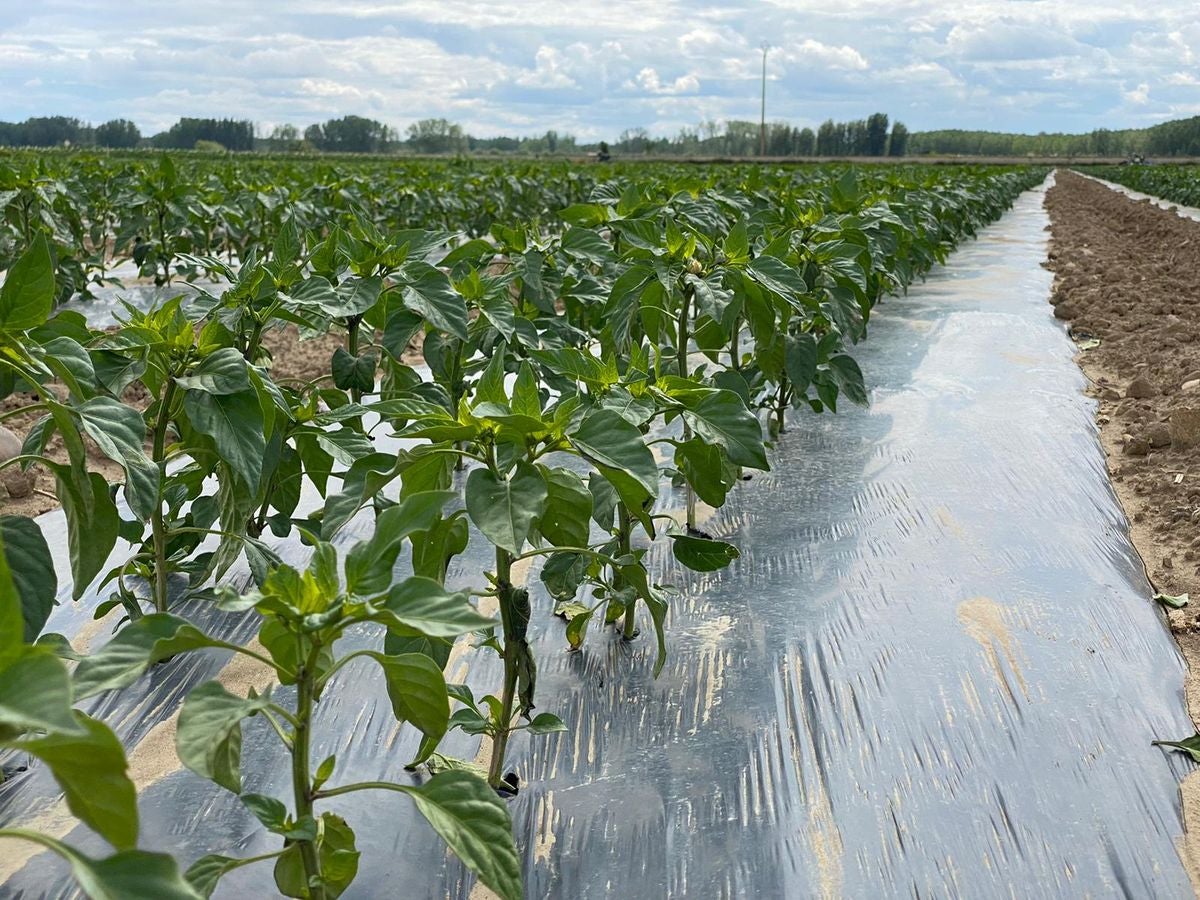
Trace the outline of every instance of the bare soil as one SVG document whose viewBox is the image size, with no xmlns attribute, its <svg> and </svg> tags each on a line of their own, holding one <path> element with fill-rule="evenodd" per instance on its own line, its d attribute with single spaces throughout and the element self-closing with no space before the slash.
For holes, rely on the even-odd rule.
<svg viewBox="0 0 1200 900">
<path fill-rule="evenodd" d="M 1055 317 L 1069 321 L 1070 333 L 1083 349 L 1077 359 L 1099 401 L 1097 420 L 1114 488 L 1130 521 L 1131 536 L 1156 591 L 1170 595 L 1191 594 L 1193 603 L 1182 610 L 1168 610 L 1169 623 L 1189 667 L 1185 696 L 1193 719 L 1200 722 L 1200 265 L 1200 224 L 1145 201 L 1134 201 L 1097 182 L 1060 170 L 1045 202 L 1051 221 L 1052 242 L 1047 266 L 1057 274 L 1052 299 Z M 1200 892 L 1200 774 L 1197 770 L 1183 781 L 1185 833 L 1180 852 L 1196 888 Z M 1185 735 L 1160 735 L 1166 739 L 1180 739 Z"/>
</svg>

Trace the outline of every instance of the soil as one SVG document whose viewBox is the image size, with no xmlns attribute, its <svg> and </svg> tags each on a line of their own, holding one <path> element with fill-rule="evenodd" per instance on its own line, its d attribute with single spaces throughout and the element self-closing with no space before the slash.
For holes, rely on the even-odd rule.
<svg viewBox="0 0 1200 900">
<path fill-rule="evenodd" d="M 271 331 L 264 334 L 263 342 L 272 355 L 271 373 L 277 382 L 301 381 L 306 382 L 329 373 L 333 351 L 344 343 L 344 334 L 336 333 L 302 341 L 295 326 L 288 325 L 281 331 Z M 11 497 L 4 488 L 0 488 L 0 515 L 37 516 L 58 506 L 53 475 L 43 467 L 35 466 L 32 470 L 36 477 L 31 492 L 23 497 Z M 123 481 L 122 469 L 102 455 L 92 442 L 87 441 L 90 468 L 102 474 L 110 483 Z M 16 414 L 2 423 L 23 440 L 34 423 L 42 417 L 42 411 L 38 410 L 27 414 Z M 36 396 L 24 393 L 11 395 L 0 402 L 0 413 L 6 413 L 37 402 Z M 123 400 L 143 411 L 152 399 L 139 383 L 129 387 Z M 55 435 L 49 443 L 46 455 L 57 462 L 67 462 L 66 453 L 59 436 Z M 404 362 L 413 365 L 422 362 L 417 335 L 416 342 L 404 355 Z M 66 393 L 57 385 L 50 386 L 61 395 Z"/>
<path fill-rule="evenodd" d="M 1099 400 L 1097 420 L 1115 491 L 1130 521 L 1131 535 L 1155 591 L 1168 595 L 1191 594 L 1192 605 L 1165 611 L 1189 668 L 1185 691 L 1191 718 L 1200 722 L 1200 307 L 1200 268 L 1195 264 L 1200 243 L 1200 224 L 1145 201 L 1135 201 L 1095 181 L 1061 170 L 1045 201 L 1051 222 L 1051 248 L 1047 266 L 1057 274 L 1052 299 L 1055 317 L 1069 321 L 1070 334 L 1080 345 L 1079 364 L 1092 383 L 1088 391 Z M 1180 853 L 1196 888 L 1200 892 L 1200 771 L 1193 772 L 1182 782 L 1185 833 Z M 1186 735 L 1155 736 L 1176 741 Z"/>
</svg>

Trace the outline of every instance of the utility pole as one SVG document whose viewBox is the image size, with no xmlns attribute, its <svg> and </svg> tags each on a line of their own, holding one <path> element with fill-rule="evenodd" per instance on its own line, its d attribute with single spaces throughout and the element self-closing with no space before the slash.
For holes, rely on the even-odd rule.
<svg viewBox="0 0 1200 900">
<path fill-rule="evenodd" d="M 761 112 L 760 123 L 760 156 L 766 156 L 766 131 L 765 110 L 766 88 L 766 67 L 768 51 L 770 47 L 769 43 L 764 41 L 761 46 L 762 54 Z"/>
</svg>

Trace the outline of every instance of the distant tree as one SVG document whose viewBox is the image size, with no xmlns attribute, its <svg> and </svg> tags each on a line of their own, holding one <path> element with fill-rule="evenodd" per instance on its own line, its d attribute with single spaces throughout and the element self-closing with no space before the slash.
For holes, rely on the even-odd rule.
<svg viewBox="0 0 1200 900">
<path fill-rule="evenodd" d="M 890 137 L 888 141 L 888 155 L 894 157 L 901 157 L 906 155 L 908 139 L 908 131 L 906 126 L 900 121 L 896 121 L 893 125 Z"/>
<path fill-rule="evenodd" d="M 78 119 L 62 116 L 29 118 L 19 125 L 15 124 L 11 144 L 18 146 L 46 147 L 89 143 L 91 138 L 90 129 Z"/>
<path fill-rule="evenodd" d="M 140 131 L 134 123 L 126 119 L 114 119 L 101 124 L 95 129 L 94 136 L 95 141 L 98 146 L 110 148 L 129 148 L 136 147 L 141 139 Z"/>
<path fill-rule="evenodd" d="M 167 148 L 192 149 L 198 141 L 208 141 L 220 144 L 223 148 L 233 151 L 245 151 L 252 150 L 254 146 L 254 132 L 253 123 L 248 120 L 193 118 L 186 117 L 181 119 L 166 132 L 156 135 L 152 140 L 155 146 Z"/>
<path fill-rule="evenodd" d="M 816 156 L 828 156 L 837 155 L 840 150 L 840 142 L 837 125 L 830 119 L 822 123 L 817 130 L 816 139 Z"/>
<path fill-rule="evenodd" d="M 312 141 L 320 149 L 331 152 L 357 152 L 362 153 L 385 152 L 394 141 L 395 136 L 387 126 L 375 120 L 353 115 L 349 115 L 338 119 L 328 120 L 320 126 L 320 141 Z M 305 138 L 310 140 L 309 129 L 305 133 Z"/>
<path fill-rule="evenodd" d="M 805 127 L 798 131 L 796 137 L 796 154 L 802 156 L 812 156 L 816 151 L 816 136 L 811 128 Z"/>
<path fill-rule="evenodd" d="M 865 155 L 872 156 L 884 156 L 887 149 L 889 120 L 887 115 L 883 113 L 874 113 L 867 118 L 864 138 L 865 146 Z"/>
<path fill-rule="evenodd" d="M 428 118 L 417 121 L 407 127 L 407 144 L 415 153 L 459 153 L 467 148 L 467 140 L 461 126 L 444 118 Z"/>
<path fill-rule="evenodd" d="M 618 138 L 617 147 L 621 152 L 629 154 L 643 154 L 647 152 L 650 139 L 648 131 L 641 127 L 624 129 Z"/>
<path fill-rule="evenodd" d="M 271 151 L 294 151 L 300 149 L 302 141 L 302 136 L 299 130 L 295 125 L 285 123 L 274 126 L 270 135 L 259 141 L 259 145 Z"/>
</svg>

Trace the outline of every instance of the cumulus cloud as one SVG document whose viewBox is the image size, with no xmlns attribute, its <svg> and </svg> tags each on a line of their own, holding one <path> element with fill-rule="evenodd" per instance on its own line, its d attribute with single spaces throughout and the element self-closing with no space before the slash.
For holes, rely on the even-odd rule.
<svg viewBox="0 0 1200 900">
<path fill-rule="evenodd" d="M 343 0 L 334 6 L 320 0 L 222 0 L 174 6 L 165 20 L 158 0 L 43 0 L 7 7 L 0 17 L 0 82 L 21 88 L 0 93 L 0 119 L 63 113 L 96 122 L 119 116 L 134 118 L 147 132 L 166 127 L 181 115 L 231 116 L 302 125 L 350 113 L 376 117 L 399 129 L 426 115 L 452 117 L 477 134 L 570 130 L 583 138 L 610 137 L 633 125 L 666 134 L 708 119 L 757 118 L 763 42 L 768 42 L 768 117 L 808 125 L 885 111 L 914 128 L 959 127 L 1039 131 L 1139 125 L 1195 111 L 1200 23 L 1193 0 L 1054 0 L 895 0 L 884 6 L 873 0 L 593 0 Z"/>
<path fill-rule="evenodd" d="M 638 87 L 647 92 L 660 95 L 674 95 L 688 93 L 696 93 L 700 88 L 699 78 L 693 74 L 682 75 L 665 84 L 654 67 L 644 67 L 637 74 L 635 80 Z"/>
</svg>

